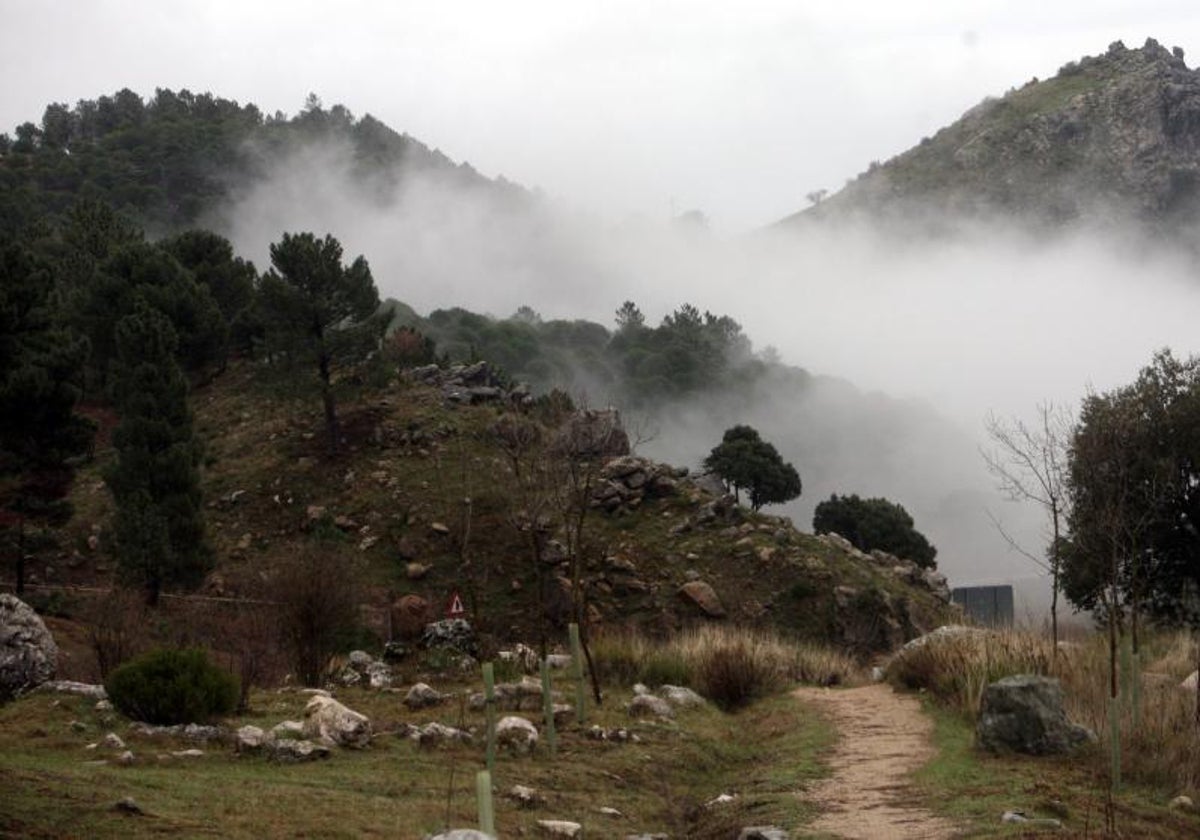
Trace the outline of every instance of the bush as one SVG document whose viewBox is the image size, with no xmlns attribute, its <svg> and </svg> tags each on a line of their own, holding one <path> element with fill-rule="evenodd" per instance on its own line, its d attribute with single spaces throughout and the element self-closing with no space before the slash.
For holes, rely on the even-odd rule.
<svg viewBox="0 0 1200 840">
<path fill-rule="evenodd" d="M 859 550 L 867 552 L 877 549 L 911 561 L 924 568 L 936 568 L 936 548 L 915 528 L 913 519 L 902 506 L 882 498 L 863 499 L 854 494 L 840 497 L 834 493 L 829 499 L 818 504 L 814 510 L 813 529 L 816 534 L 835 532 L 848 540 Z"/>
<path fill-rule="evenodd" d="M 201 722 L 216 716 L 230 713 L 236 706 L 239 696 L 238 681 L 232 674 L 210 663 L 204 651 L 197 649 L 154 651 L 132 660 L 114 670 L 105 682 L 105 687 L 114 706 L 129 718 L 156 724 L 169 725 Z"/>
</svg>

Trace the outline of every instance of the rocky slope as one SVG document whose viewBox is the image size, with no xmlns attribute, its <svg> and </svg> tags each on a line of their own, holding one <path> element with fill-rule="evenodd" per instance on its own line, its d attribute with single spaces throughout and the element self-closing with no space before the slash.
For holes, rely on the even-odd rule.
<svg viewBox="0 0 1200 840">
<path fill-rule="evenodd" d="M 596 466 L 587 477 L 587 510 L 581 535 L 572 533 L 563 506 L 562 473 L 526 460 L 547 479 L 544 487 L 513 476 L 504 418 L 538 416 L 526 391 L 501 384 L 482 364 L 435 373 L 427 368 L 405 376 L 342 409 L 348 444 L 337 456 L 325 452 L 319 407 L 265 392 L 252 366 L 239 364 L 195 395 L 197 427 L 206 439 L 205 491 L 209 534 L 220 561 L 200 594 L 218 598 L 274 598 L 304 558 L 318 552 L 334 575 L 354 570 L 361 580 L 366 626 L 378 637 L 419 633 L 426 621 L 442 617 L 455 591 L 482 632 L 498 643 L 537 639 L 545 626 L 557 637 L 569 620 L 573 580 L 569 545 L 583 545 L 581 577 L 593 624 L 608 628 L 637 627 L 656 636 L 712 620 L 776 628 L 794 636 L 833 643 L 861 655 L 887 649 L 944 622 L 953 612 L 944 578 L 884 554 L 865 555 L 835 536 L 819 537 L 798 531 L 788 519 L 739 508 L 715 480 L 631 454 L 614 412 L 583 411 L 545 437 L 547 451 L 586 448 Z M 114 571 L 103 549 L 111 499 L 96 473 L 109 455 L 101 444 L 96 463 L 80 475 L 74 495 L 77 516 L 30 568 L 38 584 L 107 584 Z M 547 537 L 536 559 L 530 549 L 527 523 L 532 509 Z"/>
<path fill-rule="evenodd" d="M 1031 81 L 1001 97 L 985 99 L 956 122 L 884 164 L 875 163 L 837 195 L 783 222 L 864 214 L 895 219 L 918 212 L 937 218 L 1000 216 L 1019 219 L 1035 226 L 1083 221 L 1102 223 L 1135 221 L 1156 229 L 1187 227 L 1200 220 L 1200 70 L 1188 69 L 1181 49 L 1168 50 L 1150 38 L 1141 49 L 1129 49 L 1117 41 L 1103 54 L 1068 63 L 1052 79 Z"/>
</svg>

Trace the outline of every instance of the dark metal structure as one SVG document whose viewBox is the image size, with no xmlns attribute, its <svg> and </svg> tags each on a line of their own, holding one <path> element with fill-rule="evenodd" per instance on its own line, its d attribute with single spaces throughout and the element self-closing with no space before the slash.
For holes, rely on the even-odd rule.
<svg viewBox="0 0 1200 840">
<path fill-rule="evenodd" d="M 966 615 L 980 625 L 991 627 L 1012 627 L 1014 619 L 1014 608 L 1013 587 L 1009 585 L 960 587 L 952 590 L 952 599 L 954 603 L 962 606 Z"/>
</svg>

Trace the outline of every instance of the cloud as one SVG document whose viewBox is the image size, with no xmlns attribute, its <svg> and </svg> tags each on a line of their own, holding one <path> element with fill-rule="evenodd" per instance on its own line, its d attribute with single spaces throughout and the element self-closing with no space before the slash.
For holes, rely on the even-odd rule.
<svg viewBox="0 0 1200 840">
<path fill-rule="evenodd" d="M 345 148 L 322 145 L 278 162 L 265 181 L 251 186 L 227 212 L 226 221 L 238 251 L 264 266 L 268 245 L 286 231 L 330 232 L 342 241 L 348 257 L 365 254 L 382 291 L 428 313 L 432 308 L 458 306 L 503 317 L 528 304 L 547 317 L 589 318 L 611 326 L 613 312 L 626 298 L 636 301 L 652 324 L 684 302 L 738 319 L 758 346 L 773 345 L 787 362 L 818 374 L 804 389 L 777 378 L 760 383 L 750 402 L 722 403 L 707 397 L 673 406 L 655 421 L 661 433 L 644 448 L 651 455 L 694 467 L 733 422 L 749 422 L 798 466 L 806 485 L 803 498 L 786 509 L 806 529 L 816 503 L 833 492 L 885 497 L 904 504 L 940 551 L 938 561 L 954 583 L 1013 579 L 1034 571 L 996 533 L 988 514 L 997 516 L 1036 553 L 1041 535 L 1036 511 L 1015 507 L 998 497 L 978 453 L 987 412 L 1031 418 L 1038 402 L 1077 403 L 1088 387 L 1103 389 L 1131 381 L 1156 349 L 1169 345 L 1181 356 L 1197 350 L 1193 314 L 1200 310 L 1200 288 L 1190 261 L 1161 244 L 1089 229 L 1043 238 L 995 225 L 957 225 L 954 235 L 913 237 L 858 224 L 811 226 L 725 241 L 693 228 L 636 221 L 616 225 L 550 201 L 513 201 L 442 171 L 407 172 L 394 189 L 356 179 Z"/>
</svg>

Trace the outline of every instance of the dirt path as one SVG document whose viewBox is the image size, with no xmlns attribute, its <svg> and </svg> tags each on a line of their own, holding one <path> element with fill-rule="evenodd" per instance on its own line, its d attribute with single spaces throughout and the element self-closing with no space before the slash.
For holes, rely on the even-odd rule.
<svg viewBox="0 0 1200 840">
<path fill-rule="evenodd" d="M 932 721 L 921 712 L 917 699 L 895 693 L 888 685 L 882 683 L 851 689 L 801 688 L 793 695 L 821 710 L 837 728 L 840 739 L 830 760 L 833 776 L 814 785 L 807 794 L 824 812 L 810 827 L 815 831 L 845 838 L 904 840 L 939 840 L 955 837 L 954 825 L 911 803 L 910 774 L 931 758 L 935 752 L 931 742 Z"/>
</svg>

